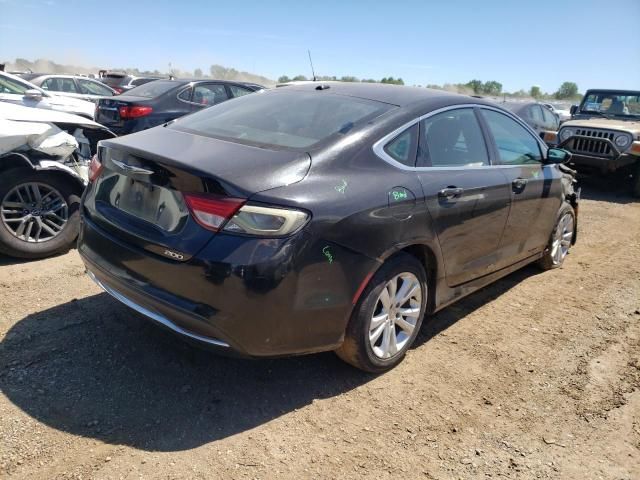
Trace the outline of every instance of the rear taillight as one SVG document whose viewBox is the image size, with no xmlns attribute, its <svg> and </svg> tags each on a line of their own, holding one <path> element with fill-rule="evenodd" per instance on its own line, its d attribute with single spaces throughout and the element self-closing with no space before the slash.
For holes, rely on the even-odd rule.
<svg viewBox="0 0 640 480">
<path fill-rule="evenodd" d="M 244 204 L 245 200 L 243 199 L 228 197 L 223 197 L 211 195 L 194 193 L 184 194 L 185 201 L 194 219 L 204 228 L 214 231 L 218 231 L 225 222 L 233 216 L 240 207 Z"/>
<path fill-rule="evenodd" d="M 97 179 L 101 173 L 103 169 L 103 165 L 99 160 L 97 154 L 92 157 L 90 162 L 88 172 L 88 176 L 89 182 L 93 183 Z"/>
<path fill-rule="evenodd" d="M 153 108 L 149 106 L 131 105 L 133 106 L 123 106 L 119 107 L 119 114 L 121 119 L 129 119 L 143 117 L 152 113 Z"/>
<path fill-rule="evenodd" d="M 242 206 L 224 226 L 224 231 L 254 236 L 267 237 L 280 237 L 292 234 L 300 230 L 306 225 L 310 218 L 309 214 L 301 210 L 278 207 L 271 207 L 247 204 Z"/>
</svg>

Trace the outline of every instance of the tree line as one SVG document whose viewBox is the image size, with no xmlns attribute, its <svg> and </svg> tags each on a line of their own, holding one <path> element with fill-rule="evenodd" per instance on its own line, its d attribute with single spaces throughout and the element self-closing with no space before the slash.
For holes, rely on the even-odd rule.
<svg viewBox="0 0 640 480">
<path fill-rule="evenodd" d="M 377 83 L 401 85 L 405 85 L 405 84 L 402 78 L 387 77 L 377 80 L 371 78 L 365 79 L 360 79 L 354 76 L 344 76 L 340 77 L 334 76 L 316 76 L 315 81 L 335 81 L 350 82 L 373 83 Z M 286 83 L 294 81 L 306 81 L 313 80 L 313 78 L 309 78 L 304 75 L 297 75 L 291 78 L 286 75 L 278 77 L 278 83 Z"/>
</svg>

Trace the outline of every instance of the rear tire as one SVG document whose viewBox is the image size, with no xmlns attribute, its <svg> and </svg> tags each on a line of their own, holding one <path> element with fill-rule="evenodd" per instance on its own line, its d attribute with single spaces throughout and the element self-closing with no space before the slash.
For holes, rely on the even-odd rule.
<svg viewBox="0 0 640 480">
<path fill-rule="evenodd" d="M 421 326 L 426 307 L 428 294 L 426 272 L 421 263 L 414 257 L 403 252 L 389 259 L 374 275 L 362 294 L 353 312 L 345 333 L 345 339 L 341 347 L 336 350 L 336 354 L 344 361 L 364 371 L 375 373 L 382 373 L 391 369 L 400 363 L 416 338 Z"/>
<path fill-rule="evenodd" d="M 19 258 L 33 259 L 46 257 L 66 251 L 71 247 L 79 232 L 80 218 L 79 209 L 80 195 L 71 183 L 59 175 L 49 172 L 40 172 L 18 168 L 2 172 L 0 183 L 0 253 Z M 33 186 L 38 186 L 38 193 L 33 192 Z M 39 195 L 42 201 L 36 200 Z M 21 222 L 25 225 L 20 229 Z M 28 219 L 23 222 L 19 219 Z"/>
<path fill-rule="evenodd" d="M 574 209 L 570 204 L 565 202 L 559 210 L 558 216 L 547 247 L 544 252 L 544 256 L 537 263 L 542 270 L 548 270 L 561 267 L 573 243 L 573 239 L 575 235 L 575 229 L 576 221 Z"/>
</svg>

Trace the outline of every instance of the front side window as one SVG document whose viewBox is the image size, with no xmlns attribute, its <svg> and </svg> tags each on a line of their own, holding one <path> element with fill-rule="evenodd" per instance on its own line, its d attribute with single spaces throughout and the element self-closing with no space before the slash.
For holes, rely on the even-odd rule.
<svg viewBox="0 0 640 480">
<path fill-rule="evenodd" d="M 13 80 L 13 79 L 4 76 L 0 76 L 0 93 L 7 94 L 11 94 L 24 95 L 24 94 L 28 88 L 22 84 Z"/>
<path fill-rule="evenodd" d="M 387 144 L 384 148 L 384 151 L 395 160 L 403 164 L 411 167 L 415 166 L 415 159 L 418 134 L 418 125 L 416 124 L 401 133 Z"/>
<path fill-rule="evenodd" d="M 77 79 L 82 94 L 86 94 L 108 96 L 112 96 L 113 92 L 103 85 L 98 82 L 82 79 Z"/>
<path fill-rule="evenodd" d="M 506 165 L 537 164 L 541 162 L 542 158 L 540 147 L 538 141 L 530 132 L 517 122 L 508 116 L 493 110 L 482 109 L 482 113 L 488 125 L 490 131 L 493 136 L 498 152 L 500 164 Z"/>
<path fill-rule="evenodd" d="M 43 89 L 51 91 L 70 93 L 79 93 L 76 87 L 74 80 L 69 78 L 48 78 L 43 82 L 42 87 Z"/>
<path fill-rule="evenodd" d="M 274 90 L 243 96 L 230 102 L 226 102 L 179 119 L 168 128 L 187 131 L 196 134 L 257 146 L 299 149 L 307 149 L 331 138 L 339 138 L 349 134 L 353 129 L 395 107 L 385 103 L 322 92 L 306 92 L 283 89 Z"/>
<path fill-rule="evenodd" d="M 418 166 L 427 167 L 473 167 L 489 165 L 489 160 L 487 150 L 480 127 L 474 112 L 472 108 L 461 108 L 440 113 L 422 120 L 420 127 L 420 143 L 418 159 Z"/>
<path fill-rule="evenodd" d="M 195 86 L 193 95 L 192 102 L 204 106 L 208 106 L 220 103 L 228 99 L 228 96 L 224 85 L 216 84 L 203 84 Z"/>
</svg>

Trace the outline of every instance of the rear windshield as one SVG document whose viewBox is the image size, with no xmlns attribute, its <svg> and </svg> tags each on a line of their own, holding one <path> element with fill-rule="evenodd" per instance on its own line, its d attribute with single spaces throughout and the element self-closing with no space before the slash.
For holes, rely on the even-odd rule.
<svg viewBox="0 0 640 480">
<path fill-rule="evenodd" d="M 182 85 L 182 84 L 174 81 L 166 80 L 154 80 L 134 88 L 126 92 L 126 95 L 136 96 L 150 98 L 154 98 Z"/>
<path fill-rule="evenodd" d="M 99 79 L 102 82 L 110 86 L 117 86 L 128 83 L 129 77 L 125 75 L 117 74 L 108 74 Z"/>
<path fill-rule="evenodd" d="M 333 136 L 346 134 L 356 126 L 380 115 L 394 106 L 374 101 L 320 92 L 309 92 L 273 90 L 244 96 L 213 106 L 195 114 L 180 119 L 170 127 L 197 134 L 235 141 L 252 145 L 302 149 L 311 147 Z"/>
</svg>

